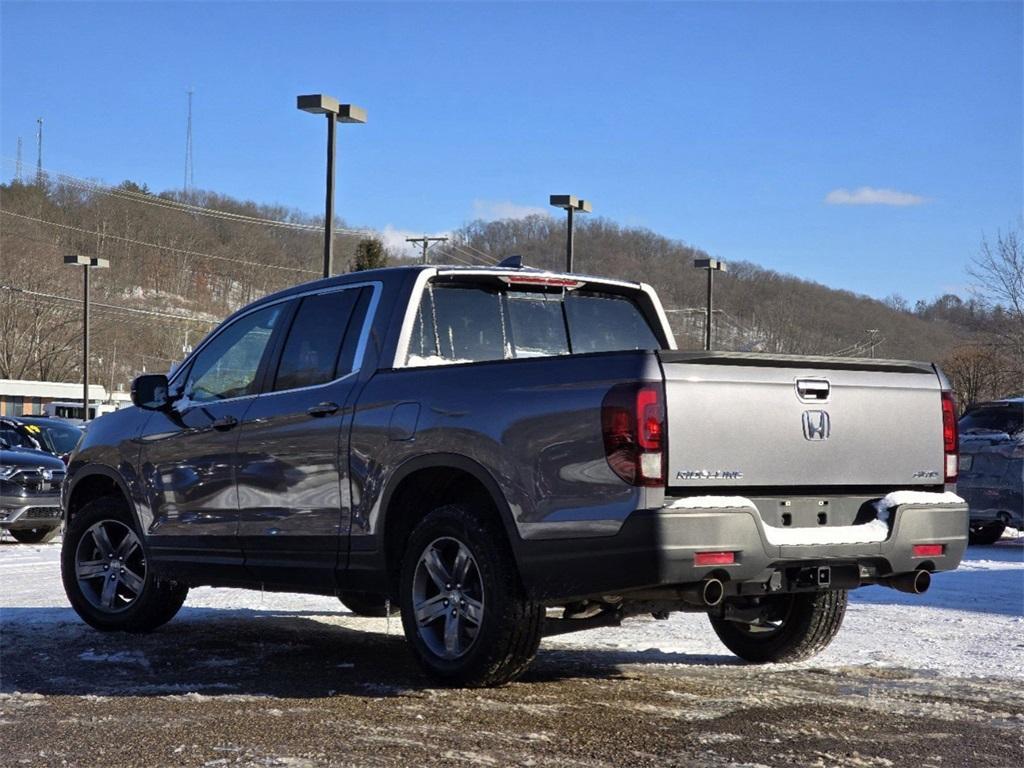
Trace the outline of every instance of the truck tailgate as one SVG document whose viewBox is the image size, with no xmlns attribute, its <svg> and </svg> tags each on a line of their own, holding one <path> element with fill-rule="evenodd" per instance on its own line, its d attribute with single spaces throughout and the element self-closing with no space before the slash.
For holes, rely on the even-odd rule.
<svg viewBox="0 0 1024 768">
<path fill-rule="evenodd" d="M 893 361 L 774 356 L 739 353 L 699 353 L 666 351 L 659 353 L 665 378 L 668 437 L 668 486 L 675 491 L 690 488 L 807 488 L 864 486 L 905 488 L 943 484 L 944 458 L 940 379 L 929 364 Z"/>
</svg>

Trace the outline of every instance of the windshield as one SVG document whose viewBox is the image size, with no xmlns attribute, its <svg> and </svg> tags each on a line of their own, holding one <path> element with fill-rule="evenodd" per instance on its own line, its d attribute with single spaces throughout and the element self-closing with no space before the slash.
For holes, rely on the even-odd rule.
<svg viewBox="0 0 1024 768">
<path fill-rule="evenodd" d="M 17 448 L 39 449 L 42 447 L 39 441 L 30 437 L 15 426 L 10 424 L 4 424 L 0 426 L 0 438 L 5 442 L 8 447 Z"/>
<path fill-rule="evenodd" d="M 1012 435 L 1020 431 L 1024 425 L 1024 404 L 1005 404 L 979 407 L 968 412 L 960 419 L 959 426 L 961 432 L 1003 432 Z"/>
<path fill-rule="evenodd" d="M 70 453 L 75 447 L 82 434 L 82 430 L 71 425 L 63 425 L 48 424 L 39 426 L 42 432 L 45 442 L 49 443 L 49 448 L 53 453 L 60 454 Z"/>
</svg>

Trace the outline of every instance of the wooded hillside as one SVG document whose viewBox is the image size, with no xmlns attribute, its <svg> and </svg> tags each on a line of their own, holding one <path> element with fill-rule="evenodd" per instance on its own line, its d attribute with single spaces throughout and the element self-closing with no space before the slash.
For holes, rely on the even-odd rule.
<svg viewBox="0 0 1024 768">
<path fill-rule="evenodd" d="M 262 295 L 319 276 L 323 221 L 281 207 L 244 202 L 207 192 L 155 194 L 131 181 L 113 188 L 62 176 L 41 184 L 0 184 L 0 377 L 74 381 L 80 374 L 81 270 L 63 266 L 62 255 L 74 253 L 110 259 L 111 269 L 93 271 L 93 380 L 110 388 L 126 388 L 137 371 L 164 371 L 226 314 Z M 749 263 L 729 261 L 729 272 L 716 280 L 716 339 L 718 348 L 804 354 L 836 354 L 943 360 L 980 337 L 991 315 L 981 306 L 952 295 L 910 309 L 898 296 L 884 302 L 770 271 Z M 594 217 L 577 224 L 576 270 L 649 282 L 658 289 L 682 348 L 701 348 L 705 273 L 692 269 L 693 258 L 706 255 L 698 249 L 645 230 Z M 430 249 L 432 262 L 485 265 L 517 253 L 531 266 L 560 269 L 564 252 L 564 221 L 535 215 L 525 219 L 470 223 L 453 234 L 450 242 Z M 343 229 L 336 237 L 336 268 L 352 268 L 377 250 L 364 241 L 374 233 Z M 415 255 L 389 253 L 392 265 Z"/>
</svg>

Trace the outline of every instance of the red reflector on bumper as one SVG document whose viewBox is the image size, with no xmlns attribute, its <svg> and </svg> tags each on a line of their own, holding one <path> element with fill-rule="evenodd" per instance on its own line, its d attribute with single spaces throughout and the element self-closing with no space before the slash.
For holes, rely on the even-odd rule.
<svg viewBox="0 0 1024 768">
<path fill-rule="evenodd" d="M 735 552 L 696 552 L 694 558 L 694 566 L 722 565 L 735 564 Z"/>
<path fill-rule="evenodd" d="M 945 545 L 941 544 L 918 544 L 913 545 L 912 554 L 913 557 L 929 557 L 942 556 L 944 553 Z"/>
</svg>

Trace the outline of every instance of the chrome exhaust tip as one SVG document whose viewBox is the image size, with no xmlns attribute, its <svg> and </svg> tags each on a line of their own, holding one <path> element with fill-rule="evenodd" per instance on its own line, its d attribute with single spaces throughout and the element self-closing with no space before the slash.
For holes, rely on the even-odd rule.
<svg viewBox="0 0 1024 768">
<path fill-rule="evenodd" d="M 703 583 L 701 591 L 701 597 L 705 605 L 709 607 L 714 607 L 721 603 L 724 597 L 724 586 L 721 580 L 714 578 L 708 578 Z"/>
<path fill-rule="evenodd" d="M 889 587 L 905 593 L 914 594 L 923 594 L 929 589 L 932 578 L 929 571 L 923 569 L 919 569 L 912 572 L 908 572 L 897 574 L 886 579 L 883 583 Z"/>
</svg>

